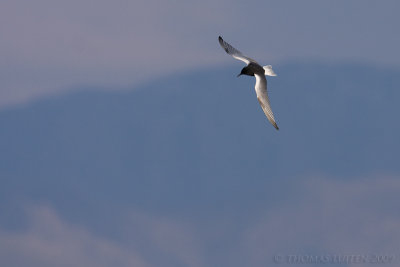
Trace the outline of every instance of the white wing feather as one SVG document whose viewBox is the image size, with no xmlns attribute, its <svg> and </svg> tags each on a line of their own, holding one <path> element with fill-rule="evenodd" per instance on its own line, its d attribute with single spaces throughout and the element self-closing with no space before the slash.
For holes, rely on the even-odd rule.
<svg viewBox="0 0 400 267">
<path fill-rule="evenodd" d="M 221 36 L 219 36 L 219 42 L 221 46 L 226 52 L 227 53 L 236 59 L 240 60 L 248 64 L 251 62 L 257 63 L 255 60 L 243 55 L 240 51 L 235 48 L 228 43 L 223 40 Z"/>
<path fill-rule="evenodd" d="M 257 95 L 257 98 L 266 116 L 272 125 L 278 130 L 280 130 L 279 129 L 275 121 L 273 113 L 271 108 L 267 92 L 267 83 L 266 79 L 264 75 L 260 76 L 262 75 L 255 74 L 256 82 L 255 86 L 255 90 Z"/>
</svg>

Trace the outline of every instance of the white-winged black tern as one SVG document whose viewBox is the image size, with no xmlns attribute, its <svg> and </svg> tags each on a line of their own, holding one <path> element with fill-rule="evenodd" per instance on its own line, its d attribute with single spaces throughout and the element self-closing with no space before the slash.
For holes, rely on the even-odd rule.
<svg viewBox="0 0 400 267">
<path fill-rule="evenodd" d="M 219 36 L 219 42 L 222 48 L 230 55 L 234 58 L 244 62 L 248 65 L 243 68 L 238 76 L 242 75 L 255 76 L 256 80 L 255 87 L 257 98 L 266 116 L 272 125 L 278 130 L 279 129 L 274 118 L 273 112 L 272 112 L 267 92 L 267 81 L 265 75 L 272 76 L 277 76 L 272 69 L 271 64 L 263 67 L 253 59 L 243 55 L 242 53 L 223 40 L 221 36 Z"/>
</svg>

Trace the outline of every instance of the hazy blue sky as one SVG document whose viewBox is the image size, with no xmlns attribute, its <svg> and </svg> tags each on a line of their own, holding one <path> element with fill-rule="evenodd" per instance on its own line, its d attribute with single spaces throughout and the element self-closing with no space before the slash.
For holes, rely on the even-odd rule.
<svg viewBox="0 0 400 267">
<path fill-rule="evenodd" d="M 399 112 L 400 64 L 399 1 L 350 0 L 236 1 L 68 0 L 1 0 L 0 8 L 0 266 L 14 267 L 93 266 L 176 267 L 229 266 L 299 266 L 286 261 L 288 255 L 353 255 L 394 257 L 384 267 L 399 267 L 400 221 Z M 262 64 L 272 64 L 279 76 L 268 80 L 272 108 L 281 130 L 277 131 L 268 123 L 257 102 L 253 89 L 254 81 L 248 77 L 234 78 L 244 64 L 229 57 L 218 44 L 218 35 Z M 353 262 L 333 266 L 347 267 L 366 266 Z M 282 263 L 274 265 L 276 255 L 284 257 Z M 75 94 L 61 95 L 68 91 L 79 90 Z"/>
<path fill-rule="evenodd" d="M 368 0 L 357 0 L 322 1 L 316 0 L 294 1 L 187 1 L 173 0 L 169 1 L 137 0 L 98 1 L 86 0 L 55 1 L 47 0 L 27 1 L 2 0 L 0 4 L 0 71 L 0 106 L 8 105 L 38 96 L 86 85 L 109 87 L 127 86 L 151 79 L 151 75 L 157 76 L 217 64 L 233 64 L 227 56 L 222 53 L 217 41 L 217 35 L 221 35 L 244 52 L 267 63 L 275 64 L 295 60 L 354 61 L 399 67 L 400 61 L 398 53 L 400 38 L 398 32 L 400 2 L 393 0 L 378 1 Z"/>
</svg>

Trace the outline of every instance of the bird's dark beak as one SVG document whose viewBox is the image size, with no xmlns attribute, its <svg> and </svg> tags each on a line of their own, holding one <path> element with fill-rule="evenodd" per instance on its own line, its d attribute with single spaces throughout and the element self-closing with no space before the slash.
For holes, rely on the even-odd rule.
<svg viewBox="0 0 400 267">
<path fill-rule="evenodd" d="M 242 75 L 242 73 L 240 73 L 236 76 L 238 77 Z"/>
</svg>

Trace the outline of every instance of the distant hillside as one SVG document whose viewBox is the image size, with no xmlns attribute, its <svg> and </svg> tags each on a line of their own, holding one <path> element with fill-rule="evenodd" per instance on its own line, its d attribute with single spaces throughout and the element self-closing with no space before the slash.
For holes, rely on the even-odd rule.
<svg viewBox="0 0 400 267">
<path fill-rule="evenodd" d="M 275 66 L 278 77 L 268 79 L 271 104 L 281 131 L 277 131 L 269 124 L 257 102 L 254 91 L 254 79 L 247 77 L 235 78 L 241 67 L 183 74 L 158 80 L 140 88 L 123 92 L 107 92 L 85 91 L 40 101 L 25 107 L 0 111 L 0 180 L 0 203 L 8 203 L 20 198 L 51 202 L 66 214 L 81 214 L 82 220 L 107 208 L 118 209 L 128 206 L 178 214 L 195 209 L 199 212 L 230 212 L 239 205 L 256 209 L 260 198 L 274 200 L 277 185 L 285 183 L 307 173 L 324 173 L 343 177 L 383 171 L 399 173 L 400 129 L 399 119 L 400 79 L 399 72 L 348 65 L 297 65 Z"/>
</svg>

